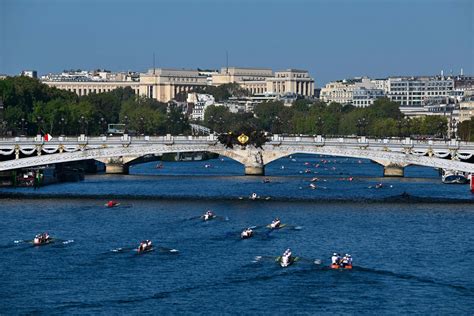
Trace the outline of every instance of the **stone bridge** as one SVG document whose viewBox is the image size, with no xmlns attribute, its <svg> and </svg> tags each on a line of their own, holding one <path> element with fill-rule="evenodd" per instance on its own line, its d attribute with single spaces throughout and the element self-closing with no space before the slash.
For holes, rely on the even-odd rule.
<svg viewBox="0 0 474 316">
<path fill-rule="evenodd" d="M 166 153 L 203 152 L 211 152 L 234 159 L 245 166 L 245 175 L 263 175 L 265 165 L 279 158 L 298 153 L 314 154 L 369 159 L 384 166 L 384 174 L 388 176 L 403 176 L 403 167 L 410 165 L 418 165 L 474 173 L 474 164 L 467 162 L 474 154 L 474 142 L 460 142 L 456 140 L 442 141 L 429 140 L 421 141 L 410 139 L 377 139 L 358 137 L 325 138 L 321 136 L 288 136 L 274 135 L 261 149 L 250 146 L 236 146 L 231 150 L 218 142 L 216 135 L 212 134 L 208 136 L 140 136 L 132 137 L 127 135 L 112 137 L 88 137 L 84 135 L 77 137 L 63 137 L 47 142 L 39 135 L 34 138 L 21 137 L 0 139 L 0 171 L 65 162 L 93 159 L 104 162 L 108 173 L 125 173 L 129 170 L 127 166 L 135 160 L 146 155 L 158 155 Z"/>
</svg>

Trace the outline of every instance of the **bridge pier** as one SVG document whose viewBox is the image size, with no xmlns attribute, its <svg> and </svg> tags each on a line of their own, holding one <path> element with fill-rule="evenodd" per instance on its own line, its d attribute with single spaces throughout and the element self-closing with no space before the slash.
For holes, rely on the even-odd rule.
<svg viewBox="0 0 474 316">
<path fill-rule="evenodd" d="M 391 164 L 384 166 L 384 177 L 404 177 L 404 167 L 396 164 Z"/>
<path fill-rule="evenodd" d="M 106 174 L 128 174 L 129 172 L 129 167 L 127 164 L 123 163 L 123 159 L 121 158 L 109 158 L 105 163 L 105 170 Z"/>
<path fill-rule="evenodd" d="M 248 175 L 261 176 L 265 175 L 264 171 L 264 167 L 263 165 L 259 166 L 252 165 L 248 166 L 246 164 L 245 169 L 245 175 Z"/>
</svg>

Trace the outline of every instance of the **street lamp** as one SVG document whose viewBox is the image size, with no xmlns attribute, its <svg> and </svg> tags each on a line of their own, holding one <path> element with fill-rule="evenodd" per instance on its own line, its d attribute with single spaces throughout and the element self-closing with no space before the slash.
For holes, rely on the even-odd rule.
<svg viewBox="0 0 474 316">
<path fill-rule="evenodd" d="M 36 118 L 38 130 L 37 131 L 37 135 L 41 135 L 42 125 L 44 121 L 42 117 L 41 116 L 37 116 Z"/>
<path fill-rule="evenodd" d="M 456 119 L 453 118 L 450 123 L 450 129 L 451 135 L 451 139 L 456 139 L 456 135 L 457 123 Z"/>
<path fill-rule="evenodd" d="M 26 127 L 28 124 L 28 122 L 24 119 L 26 118 L 21 118 L 19 122 L 18 123 L 20 126 L 20 136 L 25 136 L 26 134 Z"/>
<path fill-rule="evenodd" d="M 224 121 L 222 117 L 219 117 L 217 121 L 217 125 L 219 130 L 218 131 L 219 133 L 222 132 L 223 128 L 223 125 Z"/>
<path fill-rule="evenodd" d="M 128 134 L 128 128 L 129 120 L 128 116 L 124 116 L 124 134 Z"/>
<path fill-rule="evenodd" d="M 316 123 L 317 131 L 316 131 L 318 135 L 322 135 L 323 128 L 324 122 L 320 116 L 318 116 Z"/>
<path fill-rule="evenodd" d="M 410 136 L 411 121 L 409 117 L 407 117 L 404 121 L 404 125 L 406 129 L 406 133 L 405 136 Z"/>
<path fill-rule="evenodd" d="M 275 116 L 272 122 L 272 125 L 271 132 L 275 134 L 279 134 L 281 131 L 281 121 L 280 117 L 276 116 Z"/>
<path fill-rule="evenodd" d="M 208 120 L 210 127 L 209 125 L 210 129 L 210 134 L 214 134 L 214 126 L 215 122 L 214 117 L 215 116 L 211 115 Z"/>
<path fill-rule="evenodd" d="M 59 124 L 61 128 L 61 132 L 60 136 L 64 136 L 65 134 L 64 135 L 64 130 L 66 122 L 64 117 L 61 117 L 59 121 Z"/>
<path fill-rule="evenodd" d="M 366 133 L 366 127 L 368 123 L 366 119 L 364 118 L 362 118 L 357 120 L 357 124 L 358 132 L 359 136 L 365 135 Z"/>
<path fill-rule="evenodd" d="M 139 131 L 140 135 L 144 135 L 144 118 L 142 117 L 140 117 L 139 122 Z"/>
<path fill-rule="evenodd" d="M 81 135 L 85 135 L 87 133 L 86 128 L 86 126 L 88 123 L 84 116 L 81 116 L 79 121 L 80 127 L 80 133 Z"/>
<path fill-rule="evenodd" d="M 102 136 L 106 135 L 107 129 L 107 122 L 104 117 L 101 117 L 99 121 L 99 123 L 101 127 L 101 136 Z"/>
<path fill-rule="evenodd" d="M 402 135 L 403 119 L 401 118 L 400 117 L 397 121 L 398 133 L 398 137 L 401 138 L 402 136 Z"/>
</svg>

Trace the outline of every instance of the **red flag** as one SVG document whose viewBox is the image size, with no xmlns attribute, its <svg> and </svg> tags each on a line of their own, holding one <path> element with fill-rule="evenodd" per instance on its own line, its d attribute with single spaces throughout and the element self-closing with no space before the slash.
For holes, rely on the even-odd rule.
<svg viewBox="0 0 474 316">
<path fill-rule="evenodd" d="M 48 133 L 44 135 L 44 140 L 48 142 L 48 141 L 52 140 L 53 137 Z"/>
</svg>

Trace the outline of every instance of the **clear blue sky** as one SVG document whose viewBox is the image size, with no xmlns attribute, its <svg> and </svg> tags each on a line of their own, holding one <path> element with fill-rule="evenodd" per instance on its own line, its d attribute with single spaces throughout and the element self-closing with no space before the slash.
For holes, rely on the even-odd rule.
<svg viewBox="0 0 474 316">
<path fill-rule="evenodd" d="M 156 53 L 157 67 L 201 68 L 219 68 L 226 63 L 225 51 L 229 52 L 229 66 L 264 67 L 275 69 L 298 68 L 309 70 L 318 87 L 331 80 L 363 75 L 378 77 L 393 75 L 417 75 L 436 74 L 441 71 L 458 73 L 463 66 L 465 74 L 474 75 L 474 0 L 362 0 L 358 1 L 340 0 L 313 1 L 293 0 L 268 1 L 262 0 L 183 0 L 167 1 L 121 0 L 0 0 L 0 73 L 17 74 L 23 69 L 36 69 L 41 74 L 73 68 L 90 69 L 99 68 L 144 71 L 152 66 L 152 55 Z"/>
</svg>

